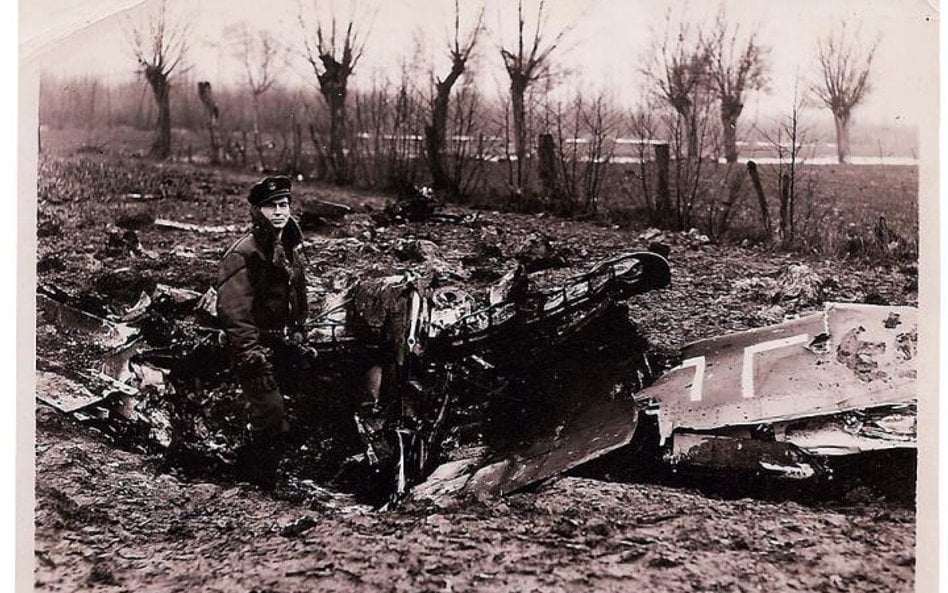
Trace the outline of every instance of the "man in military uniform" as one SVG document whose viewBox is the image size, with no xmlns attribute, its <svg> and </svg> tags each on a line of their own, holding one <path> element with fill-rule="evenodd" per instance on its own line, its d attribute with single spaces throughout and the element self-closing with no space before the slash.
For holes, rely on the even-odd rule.
<svg viewBox="0 0 948 593">
<path fill-rule="evenodd" d="M 290 213 L 292 182 L 287 176 L 267 177 L 250 188 L 249 197 L 252 230 L 234 243 L 226 252 L 219 265 L 217 313 L 226 335 L 232 363 L 243 393 L 252 439 L 237 461 L 247 476 L 266 482 L 272 478 L 289 428 L 284 407 L 284 394 L 290 379 L 284 366 L 291 357 L 285 356 L 286 349 L 300 342 L 307 313 L 304 266 L 301 250 L 302 232 Z"/>
</svg>

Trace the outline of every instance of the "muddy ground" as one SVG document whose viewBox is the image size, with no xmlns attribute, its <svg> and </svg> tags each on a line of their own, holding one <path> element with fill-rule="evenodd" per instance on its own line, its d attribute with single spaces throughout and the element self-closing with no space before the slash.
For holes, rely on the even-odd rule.
<svg viewBox="0 0 948 593">
<path fill-rule="evenodd" d="M 40 591 L 533 591 L 619 590 L 684 591 L 911 591 L 913 587 L 915 512 L 904 490 L 894 499 L 862 485 L 830 497 L 737 486 L 724 493 L 695 480 L 608 480 L 602 470 L 594 477 L 564 477 L 500 500 L 458 501 L 435 507 L 412 502 L 394 511 L 379 512 L 347 494 L 313 487 L 305 501 L 267 494 L 250 485 L 209 475 L 186 477 L 158 455 L 123 451 L 52 407 L 37 406 L 36 585 Z M 725 332 L 760 326 L 831 301 L 917 304 L 917 267 L 910 262 L 865 262 L 809 259 L 750 247 L 712 245 L 687 234 L 642 235 L 643 230 L 535 216 L 448 209 L 453 214 L 478 217 L 473 224 L 382 222 L 385 197 L 300 184 L 297 205 L 316 197 L 350 205 L 355 211 L 342 219 L 317 222 L 307 232 L 311 301 L 317 309 L 323 297 L 364 275 L 380 275 L 422 264 L 404 242 L 423 238 L 436 244 L 441 279 L 477 292 L 501 276 L 515 258 L 535 265 L 535 286 L 549 286 L 604 257 L 660 241 L 670 248 L 672 287 L 630 299 L 630 315 L 657 352 L 672 353 L 684 343 Z M 110 312 L 122 313 L 154 282 L 203 291 L 212 284 L 217 258 L 240 231 L 213 234 L 173 230 L 152 224 L 154 217 L 215 226 L 245 222 L 244 192 L 253 177 L 228 171 L 149 162 L 113 155 L 44 156 L 40 167 L 38 272 L 40 283 L 59 286 Z M 55 328 L 40 326 L 37 356 L 67 356 L 56 350 Z M 803 262 L 811 275 L 802 288 L 787 269 Z M 139 247 L 109 243 L 131 227 Z"/>
</svg>

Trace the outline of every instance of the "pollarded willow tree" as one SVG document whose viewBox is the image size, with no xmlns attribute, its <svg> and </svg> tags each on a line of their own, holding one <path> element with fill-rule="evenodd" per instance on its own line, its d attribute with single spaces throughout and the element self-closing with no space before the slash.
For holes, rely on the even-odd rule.
<svg viewBox="0 0 948 593">
<path fill-rule="evenodd" d="M 315 40 L 301 10 L 299 14 L 299 22 L 303 35 L 305 55 L 317 79 L 320 92 L 329 110 L 329 140 L 328 161 L 332 170 L 333 180 L 337 185 L 349 185 L 352 181 L 352 168 L 349 162 L 349 141 L 347 107 L 348 82 L 363 54 L 366 36 L 355 25 L 356 16 L 351 16 L 341 32 L 335 15 L 331 15 L 328 31 L 317 16 Z"/>
<path fill-rule="evenodd" d="M 849 34 L 845 22 L 826 36 L 818 40 L 817 51 L 822 81 L 813 85 L 813 92 L 831 111 L 834 117 L 837 137 L 837 150 L 839 163 L 848 163 L 850 156 L 850 126 L 853 109 L 863 101 L 870 90 L 869 75 L 875 52 L 879 42 L 878 38 L 868 46 L 861 42 L 857 33 Z"/>
<path fill-rule="evenodd" d="M 516 177 L 513 181 L 518 191 L 523 193 L 525 182 L 528 138 L 526 119 L 526 94 L 530 86 L 548 74 L 550 65 L 550 56 L 571 28 L 566 26 L 550 39 L 546 38 L 545 1 L 539 0 L 534 31 L 530 39 L 526 39 L 527 33 L 522 0 L 518 0 L 517 11 L 518 21 L 516 47 L 502 47 L 500 51 L 510 82 L 511 112 L 513 123 L 513 136 L 516 159 Z"/>
<path fill-rule="evenodd" d="M 451 65 L 449 72 L 442 78 L 436 78 L 434 85 L 435 92 L 431 102 L 431 120 L 425 129 L 425 149 L 434 189 L 456 196 L 459 192 L 459 180 L 450 178 L 444 160 L 444 153 L 451 92 L 454 85 L 464 73 L 483 28 L 484 9 L 480 10 L 475 24 L 467 34 L 462 44 L 461 40 L 460 13 L 459 1 L 455 0 L 454 27 L 453 42 L 449 49 Z"/>
<path fill-rule="evenodd" d="M 743 110 L 745 94 L 749 91 L 760 90 L 766 85 L 767 79 L 766 74 L 767 66 L 765 60 L 766 49 L 759 44 L 755 33 L 743 37 L 738 26 L 729 26 L 723 9 L 718 15 L 713 29 L 705 42 L 707 61 L 707 81 L 719 103 L 725 156 L 727 163 L 734 163 L 738 160 L 737 137 L 737 127 L 739 118 Z"/>
<path fill-rule="evenodd" d="M 143 74 L 151 89 L 156 103 L 157 113 L 154 138 L 150 150 L 150 156 L 160 159 L 167 159 L 171 154 L 171 127 L 170 94 L 173 74 L 180 70 L 188 50 L 189 26 L 182 21 L 173 21 L 169 18 L 166 1 L 162 0 L 153 14 L 147 19 L 147 23 L 133 24 L 130 36 L 133 54 L 139 65 Z"/>
</svg>

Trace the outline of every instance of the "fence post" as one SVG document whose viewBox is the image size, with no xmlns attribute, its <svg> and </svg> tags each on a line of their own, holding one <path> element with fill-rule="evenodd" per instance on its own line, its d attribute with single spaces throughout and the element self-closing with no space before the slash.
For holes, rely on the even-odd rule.
<svg viewBox="0 0 948 593">
<path fill-rule="evenodd" d="M 790 178 L 789 173 L 782 173 L 781 178 L 780 226 L 780 239 L 785 243 L 792 241 L 792 212 Z"/>
<path fill-rule="evenodd" d="M 763 188 L 761 182 L 756 162 L 749 160 L 747 164 L 747 169 L 751 179 L 755 192 L 757 196 L 761 215 L 762 224 L 768 239 L 771 239 L 771 228 L 767 203 Z"/>
<path fill-rule="evenodd" d="M 547 199 L 555 198 L 557 194 L 557 179 L 555 163 L 555 146 L 552 134 L 546 133 L 539 135 L 538 142 L 538 175 Z"/>
<path fill-rule="evenodd" d="M 658 208 L 661 217 L 667 216 L 671 209 L 669 183 L 669 172 L 670 154 L 669 145 L 666 143 L 654 144 L 655 155 L 657 170 L 657 198 Z"/>
</svg>

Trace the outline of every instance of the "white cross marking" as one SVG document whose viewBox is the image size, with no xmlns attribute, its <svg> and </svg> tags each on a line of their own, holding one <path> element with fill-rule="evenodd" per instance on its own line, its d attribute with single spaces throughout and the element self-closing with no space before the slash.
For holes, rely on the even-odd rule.
<svg viewBox="0 0 948 593">
<path fill-rule="evenodd" d="M 754 397 L 754 357 L 757 353 L 803 343 L 809 341 L 809 334 L 802 334 L 796 336 L 759 343 L 745 348 L 744 353 L 741 384 L 742 393 L 742 397 L 746 399 Z"/>
<path fill-rule="evenodd" d="M 690 401 L 695 402 L 701 401 L 703 393 L 703 384 L 706 361 L 705 356 L 700 356 L 684 360 L 677 369 L 683 369 L 689 367 L 695 367 L 695 372 L 690 391 Z"/>
</svg>

